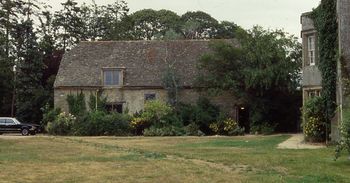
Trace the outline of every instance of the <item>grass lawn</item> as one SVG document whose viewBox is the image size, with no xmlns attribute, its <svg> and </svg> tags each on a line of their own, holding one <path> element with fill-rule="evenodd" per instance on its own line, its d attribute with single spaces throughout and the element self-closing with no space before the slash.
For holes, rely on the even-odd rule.
<svg viewBox="0 0 350 183">
<path fill-rule="evenodd" d="M 344 156 L 337 161 L 333 161 L 334 147 L 314 150 L 286 150 L 276 149 L 277 144 L 287 139 L 288 135 L 272 136 L 222 137 L 173 137 L 155 138 L 133 137 L 129 138 L 113 137 L 46 137 L 10 138 L 0 137 L 0 182 L 141 182 L 269 182 L 334 182 L 338 183 L 345 182 L 350 182 L 350 161 Z"/>
</svg>

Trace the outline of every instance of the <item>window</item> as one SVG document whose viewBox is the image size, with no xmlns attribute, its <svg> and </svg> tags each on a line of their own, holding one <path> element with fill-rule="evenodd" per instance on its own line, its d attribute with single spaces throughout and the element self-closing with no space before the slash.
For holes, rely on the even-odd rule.
<svg viewBox="0 0 350 183">
<path fill-rule="evenodd" d="M 13 120 L 11 119 L 6 119 L 6 124 L 10 125 L 15 124 Z"/>
<path fill-rule="evenodd" d="M 308 56 L 310 63 L 310 65 L 315 65 L 315 46 L 316 48 L 315 43 L 315 36 L 309 36 L 308 39 Z"/>
<path fill-rule="evenodd" d="M 121 103 L 111 103 L 106 105 L 106 109 L 108 112 L 112 112 L 123 113 L 123 104 Z"/>
<path fill-rule="evenodd" d="M 307 90 L 308 96 L 309 98 L 318 97 L 319 97 L 321 93 L 320 94 L 320 90 L 309 90 L 308 92 Z"/>
<path fill-rule="evenodd" d="M 0 119 L 0 125 L 5 125 L 5 119 Z"/>
<path fill-rule="evenodd" d="M 145 94 L 145 101 L 154 100 L 156 100 L 156 94 Z"/>
<path fill-rule="evenodd" d="M 103 70 L 103 77 L 104 85 L 107 86 L 117 86 L 121 85 L 121 71 L 116 69 L 105 69 L 107 70 Z"/>
</svg>

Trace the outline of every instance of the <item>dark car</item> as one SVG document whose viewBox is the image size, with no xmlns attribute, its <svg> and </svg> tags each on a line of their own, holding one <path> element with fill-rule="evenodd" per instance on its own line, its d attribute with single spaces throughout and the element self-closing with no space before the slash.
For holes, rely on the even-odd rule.
<svg viewBox="0 0 350 183">
<path fill-rule="evenodd" d="M 2 117 L 0 117 L 0 134 L 5 133 L 20 133 L 24 136 L 30 135 L 34 135 L 39 132 L 40 132 L 40 125 L 34 124 L 28 124 L 19 122 L 16 118 Z"/>
</svg>

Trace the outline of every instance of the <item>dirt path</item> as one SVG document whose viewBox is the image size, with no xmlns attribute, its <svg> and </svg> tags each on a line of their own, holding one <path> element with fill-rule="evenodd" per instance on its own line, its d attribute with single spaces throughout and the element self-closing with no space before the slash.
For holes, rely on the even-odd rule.
<svg viewBox="0 0 350 183">
<path fill-rule="evenodd" d="M 325 148 L 326 146 L 322 144 L 309 144 L 304 142 L 304 138 L 303 134 L 293 134 L 292 137 L 291 137 L 285 141 L 279 144 L 277 148 L 280 149 L 316 149 Z"/>
</svg>

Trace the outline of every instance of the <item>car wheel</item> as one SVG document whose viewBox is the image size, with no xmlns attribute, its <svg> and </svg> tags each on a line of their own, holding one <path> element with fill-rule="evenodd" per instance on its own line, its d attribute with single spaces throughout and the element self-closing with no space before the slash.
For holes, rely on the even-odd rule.
<svg viewBox="0 0 350 183">
<path fill-rule="evenodd" d="M 23 128 L 21 132 L 23 136 L 28 136 L 29 134 L 29 130 L 26 128 L 24 128 L 24 130 Z"/>
</svg>

